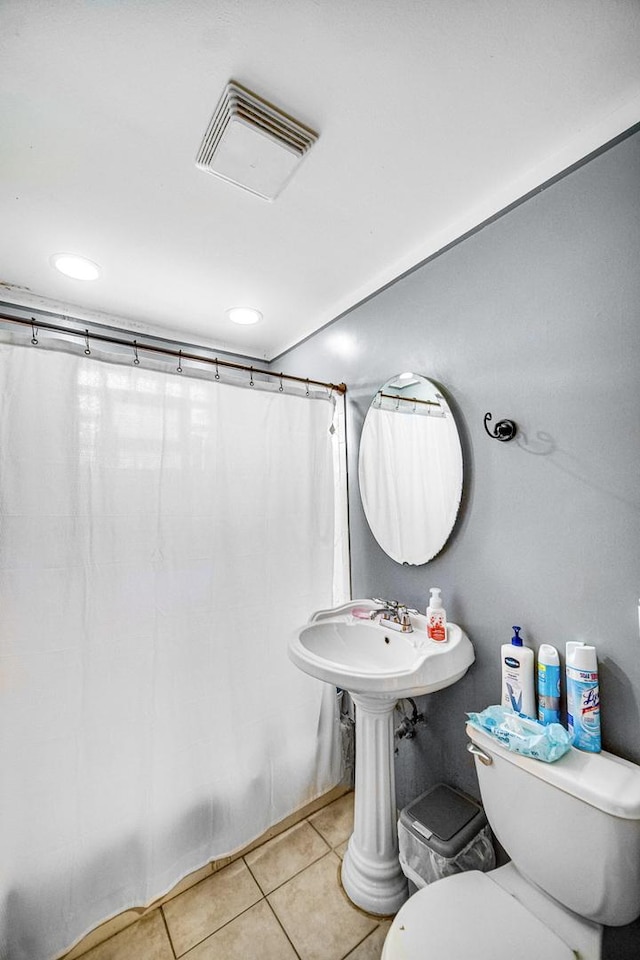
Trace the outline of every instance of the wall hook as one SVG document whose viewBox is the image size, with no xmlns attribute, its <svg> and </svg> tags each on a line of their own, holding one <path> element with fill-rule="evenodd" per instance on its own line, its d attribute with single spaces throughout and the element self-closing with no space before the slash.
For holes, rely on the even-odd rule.
<svg viewBox="0 0 640 960">
<path fill-rule="evenodd" d="M 492 413 L 486 413 L 484 419 L 485 430 L 489 436 L 500 441 L 505 442 L 512 440 L 516 436 L 517 430 L 517 425 L 513 420 L 505 419 L 498 421 L 495 426 L 492 433 L 487 426 L 487 422 L 492 420 Z"/>
</svg>

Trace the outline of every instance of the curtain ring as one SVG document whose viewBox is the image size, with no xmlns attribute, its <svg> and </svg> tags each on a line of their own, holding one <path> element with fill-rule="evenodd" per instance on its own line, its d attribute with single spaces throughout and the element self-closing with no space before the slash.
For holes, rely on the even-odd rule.
<svg viewBox="0 0 640 960">
<path fill-rule="evenodd" d="M 138 355 L 137 341 L 135 339 L 133 342 L 134 352 L 135 356 L 133 362 L 134 365 L 139 365 L 140 361 Z"/>
<path fill-rule="evenodd" d="M 87 328 L 85 331 L 85 341 L 86 345 L 84 351 L 85 355 L 89 356 L 91 355 L 91 351 L 89 345 L 89 332 Z"/>
<path fill-rule="evenodd" d="M 280 381 L 279 392 L 283 393 L 283 375 L 281 371 L 280 376 Z"/>
<path fill-rule="evenodd" d="M 218 367 L 218 359 L 216 356 L 215 361 L 215 370 L 216 368 L 215 377 L 216 380 L 220 380 L 219 370 Z"/>
<path fill-rule="evenodd" d="M 39 342 L 37 337 L 38 329 L 35 325 L 35 321 L 33 317 L 31 321 L 32 330 L 32 334 L 31 343 L 36 346 Z"/>
<path fill-rule="evenodd" d="M 183 369 L 181 363 L 181 350 L 179 350 L 179 357 L 178 361 L 177 370 L 178 373 L 182 373 Z"/>
<path fill-rule="evenodd" d="M 309 394 L 309 380 L 307 377 L 306 384 L 306 395 L 308 398 Z"/>
<path fill-rule="evenodd" d="M 254 386 L 253 375 L 253 368 L 251 365 L 250 370 L 250 381 L 249 385 L 252 387 Z"/>
</svg>

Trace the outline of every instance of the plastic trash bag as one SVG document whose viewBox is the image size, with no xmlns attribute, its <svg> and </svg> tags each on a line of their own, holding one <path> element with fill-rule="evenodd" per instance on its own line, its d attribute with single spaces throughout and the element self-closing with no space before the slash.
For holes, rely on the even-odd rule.
<svg viewBox="0 0 640 960">
<path fill-rule="evenodd" d="M 544 725 L 530 718 L 514 712 L 511 708 L 496 705 L 488 707 L 480 713 L 467 713 L 469 723 L 476 728 L 488 734 L 509 750 L 522 755 L 547 762 L 555 762 L 569 750 L 573 740 L 572 736 L 561 724 L 555 723 Z"/>
<path fill-rule="evenodd" d="M 399 860 L 405 876 L 414 883 L 417 888 L 460 872 L 471 870 L 488 871 L 495 867 L 496 859 L 489 826 L 483 827 L 477 835 L 471 839 L 461 851 L 451 858 L 446 858 L 428 846 L 427 840 L 415 837 L 400 821 L 398 825 L 399 851 Z"/>
</svg>

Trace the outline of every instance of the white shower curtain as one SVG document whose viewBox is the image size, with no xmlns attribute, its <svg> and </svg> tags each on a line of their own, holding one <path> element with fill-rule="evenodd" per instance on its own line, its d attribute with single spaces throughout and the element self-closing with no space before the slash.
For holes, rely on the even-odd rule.
<svg viewBox="0 0 640 960">
<path fill-rule="evenodd" d="M 336 577 L 336 506 L 334 405 L 326 400 L 236 386 L 33 347 L 1 344 L 0 351 L 0 954 L 4 960 L 49 960 L 103 920 L 124 909 L 149 903 L 194 869 L 247 843 L 275 822 L 338 783 L 340 762 L 334 690 L 296 670 L 287 660 L 287 637 L 314 610 L 345 598 L 344 578 Z"/>
</svg>

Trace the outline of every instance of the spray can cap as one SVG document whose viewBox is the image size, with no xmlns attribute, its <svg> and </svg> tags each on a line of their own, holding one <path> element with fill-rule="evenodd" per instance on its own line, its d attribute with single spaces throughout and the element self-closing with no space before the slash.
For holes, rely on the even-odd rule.
<svg viewBox="0 0 640 960">
<path fill-rule="evenodd" d="M 549 644 L 544 643 L 540 645 L 538 652 L 538 662 L 545 665 L 555 666 L 559 666 L 559 655 L 556 648 Z"/>
<path fill-rule="evenodd" d="M 595 646 L 571 641 L 567 643 L 567 650 L 566 661 L 568 666 L 581 671 L 597 673 L 598 668 L 596 650 Z"/>
<path fill-rule="evenodd" d="M 429 606 L 433 608 L 438 609 L 442 608 L 441 588 L 430 588 L 430 595 Z"/>
<path fill-rule="evenodd" d="M 512 645 L 519 646 L 523 646 L 523 639 L 519 636 L 519 632 L 521 628 L 520 626 L 513 626 L 514 634 L 511 641 Z"/>
</svg>

